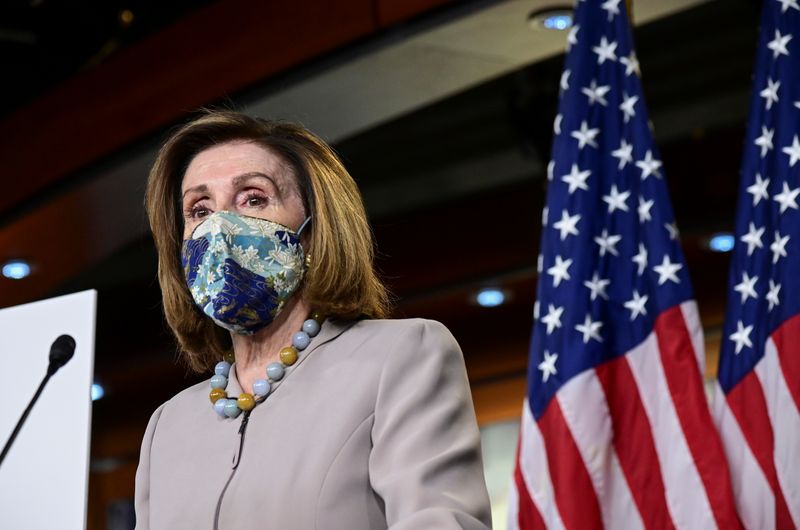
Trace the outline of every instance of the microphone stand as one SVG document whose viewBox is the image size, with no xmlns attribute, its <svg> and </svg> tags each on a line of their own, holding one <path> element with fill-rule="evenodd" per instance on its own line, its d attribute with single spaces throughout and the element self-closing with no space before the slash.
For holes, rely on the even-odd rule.
<svg viewBox="0 0 800 530">
<path fill-rule="evenodd" d="M 68 335 L 60 335 L 54 342 L 51 347 L 50 354 L 50 361 L 47 372 L 30 402 L 27 406 L 0 454 L 0 466 L 4 460 L 33 407 L 38 400 L 45 386 L 50 379 L 56 372 L 60 368 L 69 361 L 74 353 L 75 345 L 74 339 Z"/>
</svg>

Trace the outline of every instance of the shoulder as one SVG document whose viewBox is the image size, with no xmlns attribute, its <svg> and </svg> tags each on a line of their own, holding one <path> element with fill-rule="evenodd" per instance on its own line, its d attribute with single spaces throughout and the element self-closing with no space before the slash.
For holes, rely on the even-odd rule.
<svg viewBox="0 0 800 530">
<path fill-rule="evenodd" d="M 440 369 L 448 365 L 463 366 L 464 362 L 460 347 L 450 331 L 440 321 L 418 318 L 408 319 L 374 319 L 357 321 L 348 329 L 349 343 L 367 346 L 368 355 L 381 358 L 384 370 L 432 368 L 437 365 Z"/>
<path fill-rule="evenodd" d="M 180 423 L 201 421 L 209 414 L 201 414 L 207 412 L 205 405 L 210 406 L 209 395 L 209 382 L 205 380 L 186 388 L 166 401 L 154 411 L 151 417 L 149 430 L 155 433 L 157 425 L 161 426 L 165 424 L 171 425 L 176 422 Z"/>
<path fill-rule="evenodd" d="M 348 329 L 348 334 L 378 337 L 384 339 L 399 339 L 412 342 L 431 342 L 442 341 L 455 343 L 453 336 L 447 328 L 438 321 L 420 318 L 410 318 L 406 319 L 366 319 L 357 321 Z"/>
</svg>

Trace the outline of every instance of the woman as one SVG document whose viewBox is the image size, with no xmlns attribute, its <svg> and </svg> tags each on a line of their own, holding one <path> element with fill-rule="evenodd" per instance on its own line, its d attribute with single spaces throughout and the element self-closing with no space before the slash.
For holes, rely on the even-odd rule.
<svg viewBox="0 0 800 530">
<path fill-rule="evenodd" d="M 211 380 L 186 389 L 155 410 L 144 436 L 136 479 L 137 529 L 221 528 L 344 529 L 486 528 L 489 524 L 489 504 L 482 473 L 480 442 L 460 348 L 443 325 L 422 319 L 386 320 L 388 294 L 374 272 L 371 234 L 357 186 L 331 149 L 319 138 L 299 126 L 251 118 L 235 112 L 209 112 L 178 130 L 163 146 L 149 176 L 146 205 L 159 257 L 159 275 L 166 318 L 190 367 L 197 371 L 215 370 Z"/>
</svg>

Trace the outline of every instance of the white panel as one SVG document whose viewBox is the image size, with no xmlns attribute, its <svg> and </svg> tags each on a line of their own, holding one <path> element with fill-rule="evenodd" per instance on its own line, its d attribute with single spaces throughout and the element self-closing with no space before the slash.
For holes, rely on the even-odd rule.
<svg viewBox="0 0 800 530">
<path fill-rule="evenodd" d="M 76 340 L 75 356 L 52 377 L 25 423 L 0 470 L 0 526 L 16 530 L 54 528 L 70 530 L 86 528 L 86 517 L 91 408 L 91 387 L 93 375 L 96 299 L 96 291 L 92 290 L 0 310 L 0 362 L 5 369 L 3 411 L 0 421 L 0 438 L 4 444 L 47 371 L 51 343 L 62 334 L 69 334 Z"/>
</svg>

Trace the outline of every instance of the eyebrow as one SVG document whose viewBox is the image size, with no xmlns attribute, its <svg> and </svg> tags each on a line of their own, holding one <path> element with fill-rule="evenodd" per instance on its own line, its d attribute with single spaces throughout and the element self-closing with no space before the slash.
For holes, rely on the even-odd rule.
<svg viewBox="0 0 800 530">
<path fill-rule="evenodd" d="M 249 181 L 257 178 L 262 179 L 266 179 L 270 181 L 277 187 L 277 185 L 272 178 L 265 174 L 260 172 L 249 172 L 237 176 L 232 179 L 232 184 L 234 188 L 239 187 Z M 200 184 L 184 191 L 182 197 L 184 198 L 188 193 L 193 192 L 208 193 L 208 186 L 204 184 Z"/>
</svg>

